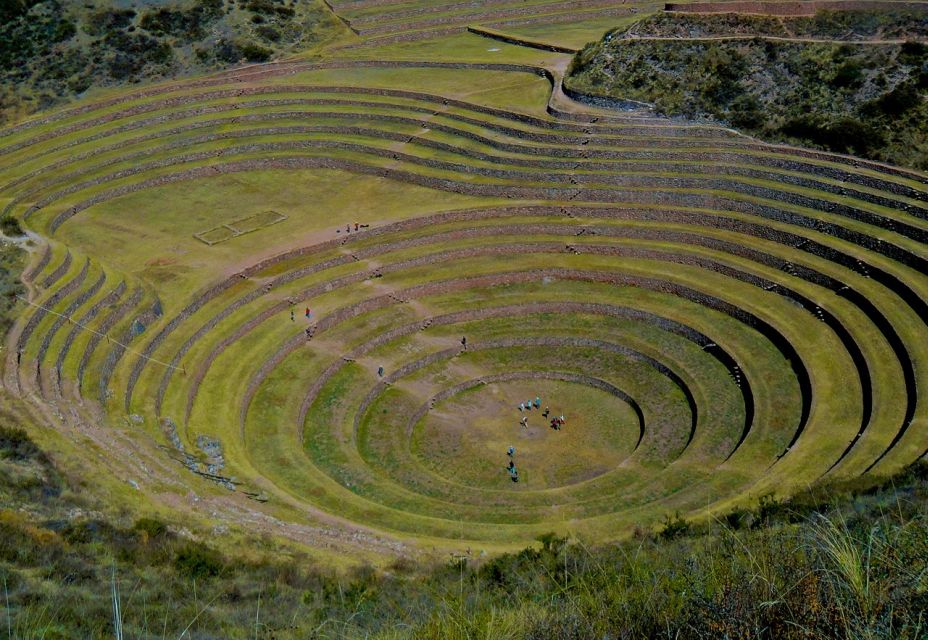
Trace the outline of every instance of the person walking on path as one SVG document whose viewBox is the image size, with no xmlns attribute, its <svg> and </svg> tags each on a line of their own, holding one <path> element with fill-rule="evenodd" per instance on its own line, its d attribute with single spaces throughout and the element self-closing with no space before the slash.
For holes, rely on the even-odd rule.
<svg viewBox="0 0 928 640">
<path fill-rule="evenodd" d="M 466 351 L 467 347 L 467 340 L 466 336 L 463 336 L 461 339 L 461 343 L 464 350 Z"/>
<path fill-rule="evenodd" d="M 550 412 L 550 408 L 547 406 L 546 406 L 542 415 L 543 415 L 543 417 L 547 418 Z"/>
<path fill-rule="evenodd" d="M 523 416 L 520 422 L 521 427 L 523 428 L 527 428 L 527 416 Z"/>
<path fill-rule="evenodd" d="M 515 452 L 515 450 L 514 446 L 510 445 L 507 451 L 507 455 L 510 457 L 513 457 Z"/>
<path fill-rule="evenodd" d="M 534 402 L 535 406 L 536 409 L 540 409 L 541 405 L 541 401 L 540 397 L 536 397 Z"/>
<path fill-rule="evenodd" d="M 524 403 L 520 403 L 519 407 L 520 413 L 524 412 L 525 408 L 525 404 Z"/>
</svg>

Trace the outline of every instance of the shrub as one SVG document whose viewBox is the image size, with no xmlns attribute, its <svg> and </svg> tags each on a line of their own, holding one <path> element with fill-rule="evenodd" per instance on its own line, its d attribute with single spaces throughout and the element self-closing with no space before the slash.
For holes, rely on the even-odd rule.
<svg viewBox="0 0 928 640">
<path fill-rule="evenodd" d="M 690 530 L 690 525 L 678 512 L 672 515 L 667 514 L 663 522 L 662 528 L 659 533 L 660 537 L 665 540 L 670 540 L 684 536 L 688 534 Z"/>
<path fill-rule="evenodd" d="M 280 32 L 271 26 L 263 25 L 255 28 L 255 31 L 257 35 L 271 42 L 276 42 L 280 40 L 281 36 Z"/>
<path fill-rule="evenodd" d="M 60 557 L 63 550 L 63 545 L 61 540 L 53 531 L 32 525 L 23 515 L 8 511 L 0 511 L 0 558 L 8 562 L 30 565 L 43 565 L 51 563 Z"/>
<path fill-rule="evenodd" d="M 249 62 L 263 62 L 269 60 L 273 53 L 274 52 L 255 43 L 243 43 L 241 47 L 242 56 Z"/>
<path fill-rule="evenodd" d="M 137 13 L 132 9 L 126 9 L 122 10 L 114 9 L 112 10 L 104 10 L 98 11 L 91 15 L 84 29 L 89 35 L 101 35 L 111 31 L 124 29 L 132 24 L 133 20 Z"/>
<path fill-rule="evenodd" d="M 112 542 L 116 537 L 116 530 L 111 524 L 105 521 L 97 519 L 82 520 L 69 523 L 61 532 L 62 538 L 70 544 L 87 544 L 97 542 Z"/>
<path fill-rule="evenodd" d="M 219 576 L 224 567 L 223 557 L 216 551 L 199 543 L 189 543 L 178 551 L 175 557 L 174 566 L 179 574 L 187 578 L 203 578 Z"/>
<path fill-rule="evenodd" d="M 825 132 L 824 142 L 827 147 L 835 151 L 856 153 L 865 156 L 872 150 L 883 144 L 883 137 L 879 131 L 872 126 L 853 118 L 841 118 L 829 124 Z"/>
<path fill-rule="evenodd" d="M 155 540 L 164 537 L 168 534 L 168 528 L 166 524 L 154 518 L 143 517 L 137 520 L 133 527 L 134 530 L 145 533 L 149 539 Z"/>
<path fill-rule="evenodd" d="M 908 41 L 901 44 L 897 60 L 903 64 L 912 65 L 920 65 L 928 56 L 928 45 L 920 42 L 912 41 Z"/>
<path fill-rule="evenodd" d="M 57 43 L 65 41 L 73 37 L 77 31 L 76 26 L 71 22 L 67 20 L 62 20 L 57 22 L 51 35 L 52 42 Z"/>
<path fill-rule="evenodd" d="M 896 87 L 894 90 L 885 94 L 875 101 L 866 105 L 863 109 L 864 113 L 880 114 L 880 113 L 892 116 L 900 115 L 917 106 L 921 101 L 921 97 L 915 87 L 911 84 L 907 83 Z"/>
<path fill-rule="evenodd" d="M 919 72 L 919 73 L 916 79 L 916 86 L 921 89 L 928 89 L 928 65 Z"/>
<path fill-rule="evenodd" d="M 766 121 L 765 115 L 761 109 L 761 105 L 755 97 L 748 94 L 742 94 L 733 101 L 731 105 L 731 112 L 729 118 L 730 122 L 735 126 L 747 129 L 757 129 L 762 127 Z"/>
<path fill-rule="evenodd" d="M 286 18 L 292 17 L 295 13 L 293 9 L 282 5 L 272 0 L 248 0 L 245 4 L 245 9 L 257 14 L 272 15 L 277 15 Z"/>
<path fill-rule="evenodd" d="M 0 218 L 0 230 L 6 235 L 10 237 L 15 237 L 24 235 L 24 232 L 18 219 L 10 215 Z"/>
<path fill-rule="evenodd" d="M 780 130 L 784 135 L 796 138 L 804 138 L 814 140 L 820 139 L 823 125 L 819 117 L 807 114 L 787 120 L 781 127 Z"/>
<path fill-rule="evenodd" d="M 841 88 L 850 88 L 859 86 L 863 78 L 863 69 L 860 63 L 854 60 L 850 60 L 841 65 L 836 71 L 830 82 L 830 85 Z"/>
<path fill-rule="evenodd" d="M 194 7 L 186 11 L 162 8 L 150 13 L 145 14 L 140 21 L 140 26 L 153 34 L 162 35 L 171 35 L 177 37 L 191 39 L 199 39 L 205 37 L 205 28 L 222 14 L 222 0 L 201 0 Z"/>
<path fill-rule="evenodd" d="M 2 0 L 0 3 L 0 22 L 4 22 L 12 20 L 26 14 L 33 5 L 37 4 L 42 0 Z"/>
<path fill-rule="evenodd" d="M 0 425 L 0 459 L 11 459 L 15 461 L 22 461 L 39 458 L 42 454 L 41 450 L 29 437 L 25 430 L 18 428 L 12 428 Z"/>
</svg>

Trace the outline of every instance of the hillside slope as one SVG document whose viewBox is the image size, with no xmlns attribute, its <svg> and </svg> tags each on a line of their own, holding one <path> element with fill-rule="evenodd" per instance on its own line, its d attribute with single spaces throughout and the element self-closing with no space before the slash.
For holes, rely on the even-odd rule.
<svg viewBox="0 0 928 640">
<path fill-rule="evenodd" d="M 311 49 L 345 29 L 319 0 L 181 0 L 175 3 L 155 2 L 115 2 L 104 0 L 88 3 L 71 0 L 13 0 L 0 4 L 0 125 L 72 99 L 92 88 L 116 86 L 173 77 L 220 68 L 243 61 L 262 62 L 286 53 Z"/>
<path fill-rule="evenodd" d="M 598 96 L 631 99 L 653 103 L 662 114 L 717 119 L 765 140 L 791 142 L 922 169 L 928 165 L 928 46 L 918 41 L 897 39 L 925 37 L 925 19 L 921 15 L 856 13 L 777 19 L 727 14 L 707 16 L 657 15 L 625 29 L 608 33 L 602 41 L 588 45 L 574 60 L 566 85 L 573 90 Z"/>
</svg>

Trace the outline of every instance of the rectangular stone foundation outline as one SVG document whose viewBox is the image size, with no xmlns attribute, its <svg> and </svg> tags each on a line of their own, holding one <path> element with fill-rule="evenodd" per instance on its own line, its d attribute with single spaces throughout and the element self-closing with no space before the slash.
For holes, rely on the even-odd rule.
<svg viewBox="0 0 928 640">
<path fill-rule="evenodd" d="M 286 220 L 288 216 L 272 210 L 257 213 L 225 223 L 216 226 L 207 230 L 193 234 L 193 237 L 207 245 L 210 246 L 259 230 Z"/>
</svg>

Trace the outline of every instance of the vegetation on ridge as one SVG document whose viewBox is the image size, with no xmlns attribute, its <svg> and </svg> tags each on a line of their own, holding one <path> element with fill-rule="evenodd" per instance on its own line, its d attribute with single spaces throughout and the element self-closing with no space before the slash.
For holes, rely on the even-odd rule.
<svg viewBox="0 0 928 640">
<path fill-rule="evenodd" d="M 773 23 L 770 18 L 750 16 L 663 16 L 651 17 L 627 29 L 610 32 L 599 42 L 590 44 L 574 58 L 566 84 L 572 90 L 596 96 L 632 99 L 652 103 L 663 114 L 717 119 L 766 140 L 796 143 L 922 169 L 928 168 L 928 45 L 913 41 L 897 44 L 780 41 L 762 38 L 722 40 L 677 40 L 673 38 L 716 37 L 722 33 L 793 36 L 797 30 L 804 37 L 817 20 L 806 18 L 786 18 Z M 923 19 L 909 28 L 895 24 L 901 33 L 924 32 Z M 660 36 L 670 40 L 633 40 L 627 36 Z M 867 12 L 853 12 L 866 27 Z M 874 30 L 850 28 L 857 33 L 878 33 Z M 846 35 L 846 30 L 836 29 L 832 36 Z"/>
<path fill-rule="evenodd" d="M 92 3 L 79 3 L 67 0 L 19 0 L 0 4 L 0 125 L 77 97 L 88 89 L 169 78 L 190 73 L 208 71 L 244 61 L 264 61 L 289 52 L 310 49 L 340 30 L 337 19 L 317 0 L 181 0 L 175 3 L 117 3 L 104 0 Z"/>
</svg>

